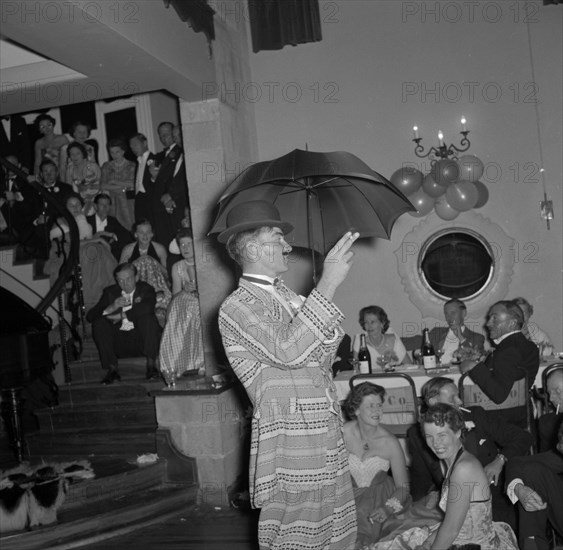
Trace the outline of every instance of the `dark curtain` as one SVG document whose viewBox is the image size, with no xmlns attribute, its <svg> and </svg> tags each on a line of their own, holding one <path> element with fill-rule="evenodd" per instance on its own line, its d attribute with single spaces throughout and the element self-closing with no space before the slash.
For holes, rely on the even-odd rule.
<svg viewBox="0 0 563 550">
<path fill-rule="evenodd" d="M 554 4 L 563 4 L 563 0 L 543 0 L 543 4 L 545 5 Z"/>
<path fill-rule="evenodd" d="M 286 45 L 295 45 L 311 42 L 321 41 L 322 37 L 320 16 L 318 0 L 248 0 L 249 12 L 253 49 L 255 53 L 262 50 L 280 50 Z"/>
<path fill-rule="evenodd" d="M 213 18 L 215 11 L 207 4 L 207 0 L 164 0 L 164 3 L 167 8 L 172 5 L 183 22 L 187 22 L 195 32 L 204 32 L 209 42 L 215 39 L 214 23 Z"/>
</svg>

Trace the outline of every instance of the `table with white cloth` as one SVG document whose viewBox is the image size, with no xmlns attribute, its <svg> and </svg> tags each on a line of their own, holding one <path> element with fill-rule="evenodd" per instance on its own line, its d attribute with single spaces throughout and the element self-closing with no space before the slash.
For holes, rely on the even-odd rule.
<svg viewBox="0 0 563 550">
<path fill-rule="evenodd" d="M 434 377 L 441 376 L 450 378 L 458 385 L 461 374 L 457 366 L 444 367 L 427 371 L 422 366 L 405 364 L 397 367 L 394 372 L 406 374 L 411 377 L 415 385 L 417 393 L 420 397 L 422 386 L 429 380 Z M 344 400 L 348 394 L 350 388 L 349 383 L 351 377 L 359 373 L 351 371 L 340 371 L 334 380 L 339 400 Z M 542 388 L 542 373 L 548 366 L 563 361 L 558 357 L 555 356 L 547 358 L 541 362 L 533 385 L 537 388 Z M 399 387 L 406 385 L 400 377 L 390 377 L 384 380 L 379 380 L 379 384 L 386 388 Z M 377 369 L 373 373 L 386 373 L 381 369 Z"/>
</svg>

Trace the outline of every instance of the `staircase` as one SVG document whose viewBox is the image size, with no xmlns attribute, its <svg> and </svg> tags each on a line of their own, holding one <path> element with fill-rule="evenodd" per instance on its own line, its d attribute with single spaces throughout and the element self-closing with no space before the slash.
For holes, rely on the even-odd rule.
<svg viewBox="0 0 563 550">
<path fill-rule="evenodd" d="M 26 445 L 31 463 L 58 463 L 89 459 L 95 472 L 96 478 L 72 484 L 58 513 L 58 523 L 2 536 L 0 542 L 1 550 L 64 549 L 76 548 L 112 537 L 125 534 L 145 526 L 165 520 L 195 501 L 197 491 L 195 461 L 178 453 L 171 442 L 168 434 L 158 430 L 155 416 L 154 399 L 149 392 L 163 387 L 163 381 L 145 381 L 145 358 L 120 359 L 119 366 L 122 381 L 105 387 L 100 382 L 105 373 L 100 367 L 96 348 L 92 341 L 85 341 L 82 359 L 71 363 L 72 383 L 59 387 L 59 407 L 37 411 L 40 429 L 38 433 L 26 435 Z M 157 461 L 142 467 L 137 462 L 137 457 L 148 453 L 158 453 Z"/>
</svg>

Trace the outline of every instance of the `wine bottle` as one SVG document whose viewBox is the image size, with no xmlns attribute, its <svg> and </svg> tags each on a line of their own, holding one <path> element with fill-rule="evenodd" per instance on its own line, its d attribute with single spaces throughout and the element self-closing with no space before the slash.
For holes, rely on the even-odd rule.
<svg viewBox="0 0 563 550">
<path fill-rule="evenodd" d="M 423 365 L 425 369 L 431 369 L 436 368 L 436 355 L 433 346 L 430 341 L 429 332 L 426 327 L 423 331 L 423 342 L 421 350 L 422 357 L 423 361 Z"/>
<path fill-rule="evenodd" d="M 372 373 L 371 356 L 366 344 L 365 334 L 360 334 L 360 346 L 358 354 L 359 368 L 361 374 L 368 374 Z"/>
</svg>

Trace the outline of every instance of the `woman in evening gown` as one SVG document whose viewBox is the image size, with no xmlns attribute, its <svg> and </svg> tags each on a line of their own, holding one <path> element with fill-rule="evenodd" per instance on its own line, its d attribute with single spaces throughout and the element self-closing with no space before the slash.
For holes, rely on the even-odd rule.
<svg viewBox="0 0 563 550">
<path fill-rule="evenodd" d="M 355 385 L 348 395 L 344 403 L 344 410 L 352 420 L 344 425 L 344 441 L 349 454 L 349 465 L 351 473 L 357 512 L 358 531 L 356 548 L 362 548 L 367 544 L 378 541 L 381 535 L 382 525 L 388 518 L 401 511 L 410 504 L 410 498 L 405 457 L 397 438 L 382 426 L 380 422 L 383 412 L 385 388 L 368 382 Z M 391 467 L 392 477 L 387 474 Z"/>
<path fill-rule="evenodd" d="M 99 166 L 94 162 L 88 160 L 88 154 L 84 146 L 78 142 L 73 142 L 67 147 L 67 151 L 70 161 L 67 166 L 66 180 L 71 183 L 75 192 L 79 193 L 85 203 L 83 211 L 86 217 L 95 213 L 93 203 L 95 196 L 100 192 L 100 181 L 101 171 Z"/>
<path fill-rule="evenodd" d="M 136 164 L 125 158 L 126 146 L 120 139 L 113 139 L 108 142 L 107 147 L 111 160 L 104 163 L 101 169 L 101 187 L 103 191 L 108 193 L 112 200 L 112 210 L 109 214 L 114 216 L 124 227 L 131 228 L 134 222 L 134 192 Z M 131 198 L 128 197 L 132 194 Z"/>
<path fill-rule="evenodd" d="M 56 122 L 54 118 L 46 114 L 41 114 L 35 119 L 35 123 L 39 131 L 42 135 L 35 143 L 34 174 L 39 177 L 40 171 L 40 165 L 43 160 L 48 159 L 52 161 L 59 168 L 60 153 L 61 148 L 69 143 L 68 139 L 65 135 L 59 134 L 55 134 L 54 127 Z"/>
<path fill-rule="evenodd" d="M 410 527 L 406 524 L 377 543 L 367 546 L 365 550 L 440 550 L 463 547 L 465 545 L 479 545 L 482 550 L 518 550 L 516 538 L 510 527 L 506 523 L 492 521 L 492 512 L 489 482 L 483 468 L 477 459 L 463 448 L 462 437 L 465 426 L 462 412 L 448 404 L 439 403 L 429 407 L 422 416 L 421 424 L 428 445 L 444 464 L 446 469 L 439 505 L 445 514 L 443 521 L 422 527 Z"/>
<path fill-rule="evenodd" d="M 186 372 L 198 370 L 204 366 L 204 358 L 199 304 L 195 272 L 193 240 L 191 230 L 187 228 L 182 228 L 177 232 L 176 241 L 183 259 L 175 263 L 172 267 L 172 288 L 173 298 L 169 307 L 166 324 L 162 336 L 160 350 L 160 369 L 166 379 L 172 379 Z"/>
</svg>

